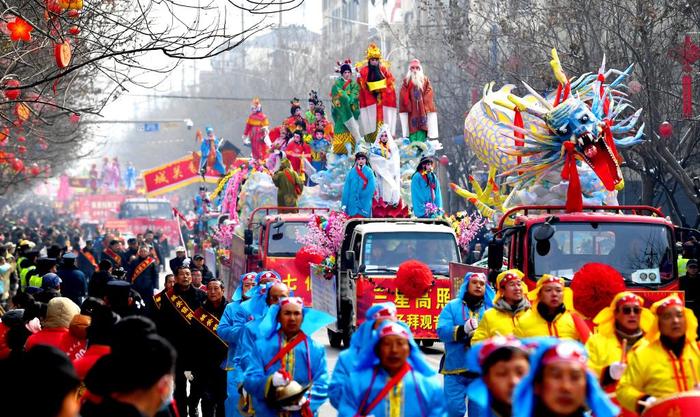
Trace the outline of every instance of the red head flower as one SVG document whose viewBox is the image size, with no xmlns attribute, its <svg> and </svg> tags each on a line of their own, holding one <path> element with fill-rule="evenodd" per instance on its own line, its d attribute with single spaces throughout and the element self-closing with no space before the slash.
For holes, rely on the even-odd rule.
<svg viewBox="0 0 700 417">
<path fill-rule="evenodd" d="M 10 37 L 12 41 L 17 41 L 22 40 L 28 42 L 31 40 L 31 32 L 35 28 L 26 21 L 20 17 L 17 17 L 14 21 L 7 24 L 7 27 L 10 32 Z"/>
</svg>

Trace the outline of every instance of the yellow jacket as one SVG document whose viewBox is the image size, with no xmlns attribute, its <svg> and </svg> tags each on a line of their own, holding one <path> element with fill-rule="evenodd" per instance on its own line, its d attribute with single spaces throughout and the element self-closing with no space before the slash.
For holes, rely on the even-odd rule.
<svg viewBox="0 0 700 417">
<path fill-rule="evenodd" d="M 568 310 L 557 315 L 551 323 L 546 321 L 540 314 L 535 306 L 521 316 L 514 331 L 516 337 L 521 338 L 547 336 L 553 336 L 564 339 L 569 339 L 581 341 L 581 337 L 576 328 L 572 314 Z"/>
<path fill-rule="evenodd" d="M 519 319 L 527 311 L 523 310 L 519 311 L 513 315 L 512 312 L 502 310 L 494 308 L 490 308 L 484 312 L 483 317 L 478 326 L 472 338 L 472 343 L 475 343 L 497 335 L 505 336 L 512 335 Z"/>
<path fill-rule="evenodd" d="M 609 334 L 595 333 L 589 338 L 585 345 L 586 350 L 588 354 L 588 368 L 595 373 L 599 380 L 602 380 L 602 372 L 613 363 L 622 361 L 622 346 L 618 337 L 614 334 Z M 630 348 L 629 353 L 647 344 L 649 342 L 642 337 Z"/>
<path fill-rule="evenodd" d="M 700 371 L 700 351 L 695 341 L 687 341 L 679 361 L 672 352 L 666 350 L 658 339 L 631 352 L 629 357 L 628 366 L 619 382 L 616 390 L 617 398 L 622 406 L 631 411 L 637 411 L 637 401 L 644 396 L 652 396 L 658 399 L 677 393 L 692 390 L 695 385 L 699 383 Z"/>
</svg>

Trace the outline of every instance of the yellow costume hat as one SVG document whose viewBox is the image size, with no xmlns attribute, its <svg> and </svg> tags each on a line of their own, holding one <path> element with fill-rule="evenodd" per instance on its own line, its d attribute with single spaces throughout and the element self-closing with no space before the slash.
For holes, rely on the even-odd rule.
<svg viewBox="0 0 700 417">
<path fill-rule="evenodd" d="M 597 327 L 597 332 L 606 335 L 612 335 L 615 331 L 615 320 L 614 315 L 618 305 L 635 303 L 642 308 L 640 318 L 640 328 L 646 335 L 653 326 L 655 319 L 653 313 L 648 309 L 643 307 L 645 299 L 631 292 L 624 291 L 617 294 L 613 299 L 609 307 L 606 307 L 599 312 L 592 321 Z"/>
<path fill-rule="evenodd" d="M 520 280 L 524 296 L 527 296 L 528 290 L 527 285 L 523 281 L 524 274 L 520 270 L 516 269 L 510 269 L 500 273 L 497 277 L 496 282 L 496 294 L 492 303 L 496 303 L 503 295 L 503 290 L 508 282 L 515 280 Z"/>
<path fill-rule="evenodd" d="M 534 309 L 538 301 L 540 291 L 544 285 L 554 283 L 560 284 L 563 288 L 563 302 L 567 310 L 574 311 L 573 298 L 573 292 L 570 288 L 566 287 L 566 282 L 563 278 L 548 274 L 543 274 L 536 284 L 536 288 L 532 292 L 528 293 L 528 297 Z"/>
<path fill-rule="evenodd" d="M 381 51 L 377 45 L 373 42 L 368 47 L 366 52 L 366 56 L 367 60 L 374 58 L 376 59 L 380 59 L 382 58 L 381 53 Z"/>
<path fill-rule="evenodd" d="M 651 312 L 653 315 L 653 323 L 649 331 L 645 337 L 652 342 L 660 338 L 660 334 L 658 326 L 658 316 L 667 308 L 673 306 L 679 306 L 683 307 L 685 319 L 686 319 L 686 341 L 691 341 L 694 346 L 694 343 L 698 326 L 698 322 L 696 317 L 692 310 L 685 308 L 684 303 L 677 294 L 673 294 L 652 304 L 651 308 Z"/>
</svg>

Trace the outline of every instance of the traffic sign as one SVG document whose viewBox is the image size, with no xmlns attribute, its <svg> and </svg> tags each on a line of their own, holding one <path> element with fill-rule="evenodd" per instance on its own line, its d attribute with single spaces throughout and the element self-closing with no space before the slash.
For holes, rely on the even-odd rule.
<svg viewBox="0 0 700 417">
<path fill-rule="evenodd" d="M 159 131 L 160 126 L 159 123 L 144 123 L 144 132 L 155 132 Z"/>
</svg>

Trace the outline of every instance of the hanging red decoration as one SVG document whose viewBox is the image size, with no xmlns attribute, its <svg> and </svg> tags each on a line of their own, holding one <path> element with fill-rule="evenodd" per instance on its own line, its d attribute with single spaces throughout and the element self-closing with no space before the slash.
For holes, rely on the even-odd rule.
<svg viewBox="0 0 700 417">
<path fill-rule="evenodd" d="M 71 46 L 67 40 L 62 43 L 55 44 L 54 51 L 56 61 L 56 65 L 61 69 L 66 68 L 70 63 L 72 57 L 72 53 Z"/>
<path fill-rule="evenodd" d="M 45 139 L 44 138 L 40 138 L 38 141 L 38 145 L 41 150 L 43 151 L 47 150 L 49 146 Z"/>
<path fill-rule="evenodd" d="M 440 155 L 439 161 L 441 165 L 445 166 L 449 165 L 449 157 L 446 155 L 442 155 L 441 157 Z"/>
<path fill-rule="evenodd" d="M 21 90 L 17 87 L 21 86 L 19 80 L 14 79 L 10 79 L 5 82 L 5 89 L 4 93 L 5 97 L 9 100 L 17 100 L 21 94 Z"/>
<path fill-rule="evenodd" d="M 15 107 L 15 113 L 18 118 L 19 125 L 20 124 L 28 120 L 31 114 L 31 112 L 28 106 L 23 103 L 18 103 Z"/>
<path fill-rule="evenodd" d="M 19 145 L 17 148 L 17 152 L 20 154 L 26 154 L 27 150 L 27 148 L 23 145 Z"/>
<path fill-rule="evenodd" d="M 659 125 L 659 129 L 658 130 L 659 134 L 662 138 L 666 139 L 670 138 L 673 134 L 673 128 L 672 124 L 667 121 L 665 121 Z"/>
<path fill-rule="evenodd" d="M 48 12 L 52 14 L 59 15 L 62 11 L 62 9 L 58 1 L 59 0 L 46 0 L 46 7 Z"/>
<path fill-rule="evenodd" d="M 7 24 L 7 27 L 10 33 L 10 39 L 13 41 L 19 41 L 21 40 L 27 42 L 31 41 L 31 33 L 34 29 L 34 27 L 26 21 L 20 17 L 16 17 L 14 21 Z"/>
<path fill-rule="evenodd" d="M 75 19 L 79 18 L 81 14 L 79 10 L 73 9 L 72 9 L 68 11 L 68 17 L 74 19 Z"/>
<path fill-rule="evenodd" d="M 24 136 L 20 136 L 17 138 L 17 142 L 20 143 L 24 143 L 26 142 L 26 138 Z"/>
<path fill-rule="evenodd" d="M 74 36 L 78 35 L 80 32 L 81 31 L 79 27 L 74 25 L 75 26 L 71 26 L 68 30 L 69 34 L 70 34 Z"/>
<path fill-rule="evenodd" d="M 69 117 L 70 122 L 74 124 L 75 124 L 79 123 L 80 119 L 80 115 L 75 113 L 72 113 Z"/>
<path fill-rule="evenodd" d="M 672 49 L 669 54 L 672 58 L 681 64 L 684 73 L 682 77 L 682 90 L 683 105 L 682 107 L 683 117 L 688 118 L 693 117 L 692 94 L 692 76 L 693 64 L 700 59 L 700 47 L 691 41 L 690 35 L 686 35 L 683 44 Z"/>
<path fill-rule="evenodd" d="M 12 161 L 11 165 L 12 169 L 17 173 L 22 172 L 24 169 L 24 164 L 22 160 L 16 158 Z"/>
<path fill-rule="evenodd" d="M 30 172 L 32 176 L 37 176 L 41 173 L 41 169 L 38 165 L 37 163 L 33 163 L 30 167 Z"/>
</svg>

